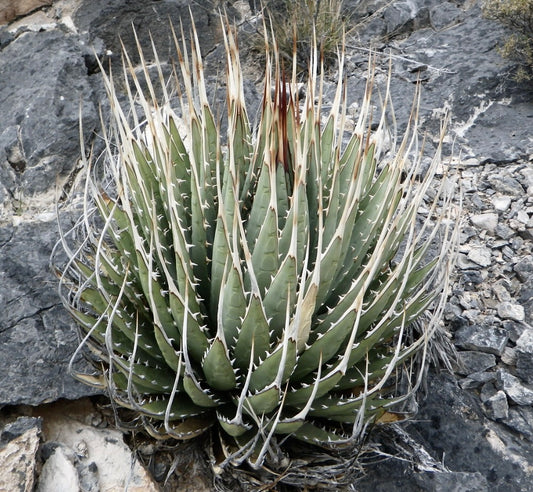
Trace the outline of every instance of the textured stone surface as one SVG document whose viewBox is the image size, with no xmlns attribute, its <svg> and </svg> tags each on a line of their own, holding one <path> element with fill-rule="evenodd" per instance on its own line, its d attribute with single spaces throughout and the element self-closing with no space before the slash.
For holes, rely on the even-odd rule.
<svg viewBox="0 0 533 492">
<path fill-rule="evenodd" d="M 422 405 L 415 421 L 407 424 L 404 428 L 418 445 L 429 451 L 437 463 L 444 463 L 445 470 L 440 470 L 436 473 L 416 471 L 408 462 L 392 459 L 379 461 L 367 471 L 367 476 L 356 490 L 381 492 L 410 490 L 432 492 L 454 490 L 466 492 L 508 490 L 517 492 L 529 490 L 533 474 L 533 449 L 530 442 L 517 435 L 508 432 L 505 424 L 488 420 L 483 413 L 478 398 L 474 394 L 461 390 L 452 376 L 442 374 L 431 377 L 426 400 Z M 387 440 L 382 440 L 383 451 L 395 452 L 387 447 Z M 454 472 L 449 476 L 445 475 L 446 470 Z"/>
<path fill-rule="evenodd" d="M 4 212 L 0 207 L 0 219 L 9 213 L 20 214 L 36 205 L 40 196 L 55 189 L 57 179 L 65 179 L 75 166 L 79 156 L 79 131 L 78 126 L 80 106 L 82 111 L 82 120 L 87 138 L 99 123 L 91 88 L 88 78 L 79 37 L 57 29 L 43 32 L 22 32 L 2 50 L 0 58 L 0 71 L 2 78 L 0 97 L 2 101 L 3 115 L 0 131 L 0 195 L 7 193 L 0 205 L 5 207 Z M 16 210 L 9 210 L 8 195 L 17 198 Z M 40 202 L 41 212 L 44 204 Z"/>
<path fill-rule="evenodd" d="M 0 371 L 3 376 L 0 388 L 0 405 L 21 403 L 36 404 L 61 398 L 77 398 L 85 394 L 95 393 L 91 389 L 75 381 L 67 371 L 68 364 L 77 340 L 74 324 L 61 305 L 57 295 L 56 279 L 49 270 L 48 261 L 53 245 L 57 240 L 57 226 L 52 217 L 41 220 L 35 218 L 10 227 L 0 227 L 0 232 L 5 238 L 0 247 L 0 282 L 3 287 L 0 293 L 0 305 L 5 306 L 0 312 Z"/>
<path fill-rule="evenodd" d="M 500 386 L 513 402 L 519 405 L 533 405 L 533 389 L 523 384 L 520 379 L 501 369 L 497 374 L 499 388 Z"/>
<path fill-rule="evenodd" d="M 490 249 L 480 246 L 471 248 L 467 256 L 468 260 L 469 260 L 480 266 L 485 267 L 491 265 L 492 259 L 492 253 Z"/>
<path fill-rule="evenodd" d="M 186 0 L 152 0 L 142 1 L 118 0 L 111 2 L 107 0 L 93 0 L 81 2 L 73 17 L 74 22 L 79 30 L 89 33 L 89 42 L 101 41 L 107 55 L 113 62 L 120 62 L 121 40 L 134 62 L 139 61 L 135 39 L 132 33 L 132 26 L 134 27 L 141 45 L 148 49 L 151 36 L 158 49 L 158 55 L 163 62 L 171 58 L 176 58 L 170 22 L 177 26 L 182 23 L 185 36 L 189 37 L 191 30 L 191 13 L 201 40 L 204 56 L 215 47 L 216 43 L 221 41 L 221 27 L 215 6 L 216 2 L 212 0 L 205 0 L 201 2 L 193 2 Z M 146 55 L 150 61 L 154 58 L 146 49 Z"/>
<path fill-rule="evenodd" d="M 25 15 L 35 10 L 44 6 L 48 6 L 52 4 L 52 0 L 0 0 L 0 25 L 10 22 L 17 18 L 17 17 Z"/>
<path fill-rule="evenodd" d="M 484 213 L 482 214 L 476 214 L 471 216 L 470 219 L 473 225 L 480 229 L 489 231 L 493 233 L 498 224 L 498 215 L 495 213 Z"/>
<path fill-rule="evenodd" d="M 507 302 L 502 302 L 498 307 L 498 315 L 503 319 L 508 319 L 516 321 L 524 321 L 525 317 L 525 312 L 523 306 L 515 303 Z"/>
<path fill-rule="evenodd" d="M 98 429 L 70 419 L 56 419 L 48 422 L 47 435 L 53 435 L 55 441 L 61 443 L 77 454 L 78 460 L 88 465 L 92 465 L 97 471 L 97 485 L 100 490 L 118 491 L 127 487 L 127 491 L 138 492 L 156 492 L 157 488 L 145 470 L 134 457 L 131 451 L 124 442 L 122 433 L 111 429 Z M 73 481 L 79 477 L 69 465 L 69 461 L 62 452 L 60 464 L 57 450 L 45 463 L 45 468 L 52 459 L 49 468 L 54 471 L 61 464 L 63 470 L 69 470 L 69 480 Z M 42 482 L 43 491 L 52 492 L 55 478 L 58 472 Z"/>
<path fill-rule="evenodd" d="M 55 213 L 56 186 L 67 182 L 75 171 L 79 157 L 79 136 L 78 121 L 81 114 L 87 140 L 98 124 L 94 95 L 88 79 L 83 54 L 82 38 L 61 29 L 31 31 L 21 28 L 8 38 L 0 53 L 2 120 L 0 124 L 0 281 L 0 371 L 7 376 L 0 388 L 0 406 L 7 403 L 37 403 L 62 397 L 75 398 L 87 393 L 87 389 L 74 382 L 65 370 L 76 338 L 71 320 L 60 305 L 55 286 L 57 281 L 48 267 L 51 250 L 58 237 Z"/>
<path fill-rule="evenodd" d="M 486 326 L 466 326 L 455 333 L 456 344 L 461 347 L 470 350 L 475 350 L 498 355 L 502 354 L 509 338 L 507 331 L 500 328 L 494 328 Z"/>
<path fill-rule="evenodd" d="M 506 419 L 509 413 L 509 407 L 506 394 L 504 391 L 500 390 L 493 395 L 487 399 L 484 403 L 485 414 L 491 419 L 495 420 L 499 420 Z"/>
<path fill-rule="evenodd" d="M 457 373 L 466 375 L 485 370 L 490 368 L 496 365 L 496 359 L 494 355 L 488 353 L 473 351 L 463 351 L 458 354 L 458 363 Z"/>
<path fill-rule="evenodd" d="M 518 261 L 514 267 L 514 270 L 521 281 L 525 282 L 533 277 L 533 256 L 529 255 L 523 258 Z"/>
<path fill-rule="evenodd" d="M 131 450 L 124 442 L 124 433 L 107 426 L 101 414 L 88 398 L 61 405 L 56 403 L 38 410 L 43 422 L 43 444 L 41 448 L 41 456 L 43 463 L 43 469 L 38 482 L 38 492 L 74 491 L 81 490 L 89 492 L 125 490 L 139 492 L 156 492 L 157 488 L 152 479 Z"/>
<path fill-rule="evenodd" d="M 533 443 L 533 408 L 522 406 L 510 407 L 508 418 L 504 419 L 505 424 L 528 440 Z"/>
<path fill-rule="evenodd" d="M 533 385 L 533 328 L 527 328 L 521 335 L 516 342 L 516 362 L 517 374 L 526 382 Z"/>
<path fill-rule="evenodd" d="M 50 457 L 46 461 L 43 466 L 39 478 L 37 488 L 37 492 L 54 492 L 58 491 L 67 492 L 77 492 L 80 488 L 80 484 L 77 472 L 72 460 L 68 458 L 66 453 L 61 446 L 58 446 Z"/>
<path fill-rule="evenodd" d="M 31 418 L 21 417 L 15 422 L 7 426 L 2 431 L 0 435 L 0 490 L 11 491 L 32 492 L 34 487 L 35 459 L 39 444 L 40 426 L 40 420 Z"/>
</svg>

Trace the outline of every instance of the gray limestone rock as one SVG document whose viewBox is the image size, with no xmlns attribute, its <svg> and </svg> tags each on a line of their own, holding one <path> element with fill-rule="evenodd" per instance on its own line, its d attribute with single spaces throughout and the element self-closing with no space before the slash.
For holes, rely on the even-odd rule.
<svg viewBox="0 0 533 492">
<path fill-rule="evenodd" d="M 0 490 L 4 491 L 20 491 L 29 492 L 33 490 L 36 467 L 36 457 L 38 450 L 41 428 L 41 422 L 39 418 L 20 417 L 16 422 L 7 425 L 4 429 L 1 429 L 0 452 Z"/>
<path fill-rule="evenodd" d="M 80 151 L 78 122 L 80 117 L 84 128 L 84 138 L 89 142 L 98 123 L 94 94 L 87 77 L 87 70 L 83 56 L 83 37 L 54 27 L 43 31 L 16 31 L 0 52 L 2 119 L 0 123 L 0 289 L 0 370 L 4 377 L 0 389 L 0 405 L 22 403 L 35 404 L 60 398 L 75 398 L 93 391 L 75 382 L 67 372 L 68 361 L 76 344 L 76 335 L 69 317 L 61 306 L 56 290 L 57 281 L 50 271 L 48 265 L 51 250 L 58 237 L 55 213 L 56 187 L 65 183 L 76 169 Z"/>
<path fill-rule="evenodd" d="M 27 220 L 14 227 L 0 228 L 4 235 L 0 258 L 0 282 L 3 287 L 0 293 L 0 305 L 5 306 L 0 312 L 0 373 L 4 375 L 0 391 L 0 407 L 7 404 L 36 404 L 61 398 L 76 398 L 88 394 L 95 394 L 94 390 L 74 380 L 67 370 L 69 361 L 77 344 L 77 336 L 73 321 L 62 306 L 57 293 L 57 280 L 49 269 L 48 262 L 53 245 L 57 241 L 56 222 L 52 220 Z"/>
<path fill-rule="evenodd" d="M 511 176 L 496 174 L 488 177 L 488 180 L 492 188 L 497 191 L 513 196 L 521 196 L 525 191 L 518 180 Z M 517 156 L 509 160 L 513 161 L 519 157 Z"/>
<path fill-rule="evenodd" d="M 40 418 L 23 416 L 18 418 L 13 422 L 9 423 L 0 429 L 0 446 L 4 446 L 8 443 L 21 436 L 30 430 L 36 429 L 39 434 L 41 431 L 42 422 Z"/>
<path fill-rule="evenodd" d="M 476 351 L 462 351 L 458 353 L 458 365 L 457 372 L 458 374 L 467 375 L 471 374 L 475 372 L 484 371 L 496 365 L 496 359 L 494 355 L 489 353 Z"/>
<path fill-rule="evenodd" d="M 472 247 L 467 256 L 468 260 L 480 266 L 485 267 L 490 266 L 492 262 L 492 253 L 490 249 L 486 247 L 479 246 Z"/>
<path fill-rule="evenodd" d="M 74 492 L 80 490 L 80 483 L 76 469 L 74 464 L 62 446 L 58 446 L 50 457 L 47 459 L 42 468 L 39 478 L 36 491 L 39 492 L 53 492 L 57 491 Z"/>
<path fill-rule="evenodd" d="M 85 424 L 76 419 L 66 415 L 59 415 L 48 419 L 47 424 L 49 433 L 54 436 L 57 446 L 45 463 L 45 475 L 39 485 L 39 492 L 54 492 L 58 490 L 66 490 L 59 487 L 58 478 L 61 478 L 64 484 L 77 482 L 84 485 L 84 490 L 126 490 L 149 492 L 155 492 L 159 490 L 146 470 L 133 454 L 131 450 L 124 442 L 124 436 L 120 431 L 112 429 L 99 429 Z"/>
<path fill-rule="evenodd" d="M 175 59 L 175 48 L 172 34 L 171 23 L 178 29 L 181 21 L 185 36 L 189 40 L 192 28 L 191 13 L 201 42 L 204 56 L 215 47 L 216 43 L 222 41 L 221 25 L 214 0 L 205 0 L 201 2 L 193 2 L 186 0 L 152 0 L 142 1 L 118 0 L 111 2 L 107 0 L 84 0 L 74 14 L 74 21 L 78 29 L 89 33 L 89 44 L 93 43 L 97 40 L 102 43 L 111 62 L 119 68 L 122 41 L 134 64 L 139 62 L 136 43 L 132 30 L 134 28 L 141 45 L 146 49 L 145 55 L 150 62 L 155 58 L 149 51 L 151 44 L 150 38 L 153 38 L 160 60 L 164 63 L 168 60 Z M 228 5 L 230 18 L 237 13 Z"/>
<path fill-rule="evenodd" d="M 503 319 L 518 321 L 525 321 L 525 314 L 524 307 L 519 304 L 514 303 L 510 302 L 501 302 L 498 306 L 498 316 Z"/>
<path fill-rule="evenodd" d="M 462 328 L 455 332 L 455 341 L 458 346 L 468 350 L 479 351 L 500 356 L 503 352 L 509 338 L 507 331 L 503 329 L 479 325 L 470 325 Z"/>
<path fill-rule="evenodd" d="M 487 490 L 488 484 L 487 478 L 483 476 L 480 472 L 424 472 L 416 476 L 416 481 L 423 491 L 434 492 L 447 490 L 457 492 L 465 492 L 482 491 Z"/>
<path fill-rule="evenodd" d="M 498 420 L 507 419 L 509 412 L 509 407 L 506 394 L 503 390 L 499 390 L 485 401 L 484 402 L 484 412 L 487 417 L 493 420 Z"/>
<path fill-rule="evenodd" d="M 526 439 L 533 443 L 533 408 L 525 406 L 516 406 L 510 408 L 508 417 L 502 421 L 514 431 L 519 433 Z"/>
<path fill-rule="evenodd" d="M 481 409 L 478 397 L 474 394 L 460 390 L 454 377 L 445 374 L 433 375 L 428 382 L 427 398 L 422 403 L 416 419 L 406 425 L 405 429 L 413 439 L 437 461 L 443 462 L 448 470 L 456 474 L 452 477 L 439 476 L 444 480 L 437 485 L 426 475 L 414 472 L 409 464 L 389 463 L 389 469 L 386 461 L 369 470 L 366 488 L 360 489 L 366 491 L 439 491 L 451 490 L 472 491 L 503 490 L 524 491 L 529 489 L 533 475 L 530 466 L 533 461 L 533 450 L 530 443 L 509 432 L 503 422 L 495 422 L 486 418 Z M 424 483 L 415 480 L 425 479 Z M 409 481 L 404 478 L 412 477 Z"/>
<path fill-rule="evenodd" d="M 43 32 L 23 32 L 2 50 L 0 58 L 0 71 L 3 80 L 0 89 L 0 99 L 3 109 L 0 127 L 0 174 L 4 188 L 20 202 L 16 208 L 20 210 L 30 207 L 35 195 L 54 190 L 58 178 L 65 178 L 75 166 L 79 155 L 79 121 L 80 111 L 87 140 L 98 125 L 98 117 L 91 87 L 88 80 L 79 37 L 57 29 Z"/>
<path fill-rule="evenodd" d="M 433 29 L 438 30 L 457 24 L 464 18 L 464 11 L 460 9 L 457 5 L 451 2 L 441 2 L 437 5 L 435 5 L 430 8 L 430 24 Z"/>
<path fill-rule="evenodd" d="M 403 1 L 393 2 L 383 11 L 383 19 L 385 23 L 387 36 L 396 36 L 411 32 L 416 29 L 427 27 L 430 23 L 430 14 L 429 9 L 425 6 L 423 1 L 417 0 L 407 0 Z"/>
<path fill-rule="evenodd" d="M 518 405 L 533 405 L 533 389 L 523 384 L 518 377 L 512 375 L 504 370 L 499 370 L 497 373 L 497 384 L 507 395 L 512 401 Z"/>
<path fill-rule="evenodd" d="M 495 213 L 485 213 L 481 214 L 476 214 L 471 216 L 470 219 L 473 225 L 482 230 L 486 230 L 490 232 L 494 232 L 498 224 L 498 215 Z"/>
<path fill-rule="evenodd" d="M 470 390 L 479 388 L 483 386 L 496 380 L 496 374 L 493 372 L 478 371 L 470 374 L 465 379 L 461 380 L 459 384 L 462 389 Z"/>
<path fill-rule="evenodd" d="M 516 367 L 517 375 L 524 381 L 529 384 L 533 384 L 533 328 L 527 328 L 521 335 L 516 342 Z"/>
<path fill-rule="evenodd" d="M 526 282 L 532 278 L 533 278 L 533 255 L 527 255 L 519 260 L 514 267 L 514 271 L 515 271 L 518 277 L 522 282 Z"/>
<path fill-rule="evenodd" d="M 508 225 L 504 224 L 500 224 L 496 227 L 495 231 L 496 235 L 501 238 L 506 240 L 509 239 L 515 235 L 515 232 Z"/>
<path fill-rule="evenodd" d="M 503 212 L 507 211 L 510 206 L 512 201 L 511 197 L 504 195 L 499 196 L 493 197 L 492 202 L 494 209 L 498 211 L 499 212 Z"/>
</svg>

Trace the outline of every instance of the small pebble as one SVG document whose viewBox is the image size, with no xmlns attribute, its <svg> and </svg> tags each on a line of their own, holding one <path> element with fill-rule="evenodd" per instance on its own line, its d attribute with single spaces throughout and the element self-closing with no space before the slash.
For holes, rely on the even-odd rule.
<svg viewBox="0 0 533 492">
<path fill-rule="evenodd" d="M 511 197 L 507 196 L 498 196 L 492 198 L 492 202 L 494 209 L 500 212 L 504 212 L 505 211 L 510 207 L 511 203 Z"/>
<path fill-rule="evenodd" d="M 498 307 L 498 316 L 503 319 L 508 319 L 516 321 L 525 321 L 525 314 L 524 307 L 519 304 L 515 304 L 511 302 L 501 302 Z"/>
<path fill-rule="evenodd" d="M 468 254 L 467 259 L 483 267 L 491 266 L 492 261 L 492 253 L 490 249 L 485 247 L 481 247 L 477 246 L 472 248 Z"/>
<path fill-rule="evenodd" d="M 473 225 L 479 229 L 486 230 L 490 232 L 494 232 L 498 224 L 498 214 L 490 212 L 492 213 L 485 213 L 473 215 L 470 218 Z"/>
</svg>

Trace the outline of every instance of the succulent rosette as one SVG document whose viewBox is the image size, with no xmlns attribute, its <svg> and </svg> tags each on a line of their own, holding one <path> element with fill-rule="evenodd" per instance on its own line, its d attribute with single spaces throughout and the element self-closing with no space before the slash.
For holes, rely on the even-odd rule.
<svg viewBox="0 0 533 492">
<path fill-rule="evenodd" d="M 227 60 L 227 133 L 224 138 L 209 103 L 198 41 L 194 33 L 191 53 L 175 39 L 179 61 L 175 82 L 181 104 L 176 109 L 157 54 L 151 72 L 141 50 L 140 68 L 134 66 L 125 53 L 126 105 L 112 76 L 103 74 L 110 104 L 111 123 L 104 135 L 108 151 L 99 159 L 87 160 L 83 215 L 72 230 L 63 233 L 62 243 L 69 259 L 61 268 L 61 293 L 82 334 L 78 354 L 89 348 L 96 373 L 75 375 L 84 382 L 106 389 L 115 402 L 136 412 L 145 428 L 153 435 L 186 440 L 216 428 L 227 460 L 260 466 L 287 437 L 322 446 L 341 446 L 358 438 L 369 423 L 394 419 L 394 409 L 416 390 L 424 364 L 413 365 L 415 355 L 423 358 L 443 311 L 455 233 L 450 190 L 445 181 L 427 198 L 441 161 L 438 153 L 423 173 L 415 106 L 403 139 L 387 150 L 388 88 L 377 121 L 372 100 L 372 71 L 356 122 L 349 131 L 341 52 L 335 93 L 329 111 L 323 111 L 323 76 L 317 54 L 312 54 L 304 97 L 297 96 L 296 75 L 286 82 L 275 51 L 267 55 L 261 116 L 256 130 L 247 115 L 243 91 L 243 76 L 234 34 L 227 27 L 224 38 Z M 400 374 L 407 375 L 408 386 L 398 384 Z"/>
</svg>

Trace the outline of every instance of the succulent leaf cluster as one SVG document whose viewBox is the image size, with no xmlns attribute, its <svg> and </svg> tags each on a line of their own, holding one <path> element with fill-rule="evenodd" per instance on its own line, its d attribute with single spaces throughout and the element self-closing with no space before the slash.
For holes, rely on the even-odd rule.
<svg viewBox="0 0 533 492">
<path fill-rule="evenodd" d="M 262 465 L 271 449 L 288 436 L 317 445 L 341 445 L 360 436 L 368 423 L 388 420 L 397 404 L 410 396 L 422 374 L 411 363 L 416 354 L 423 354 L 437 326 L 445 298 L 449 259 L 455 231 L 448 192 L 443 183 L 427 206 L 424 199 L 440 162 L 438 154 L 422 174 L 415 109 L 404 137 L 391 153 L 385 148 L 386 112 L 384 108 L 375 131 L 371 131 L 372 73 L 354 129 L 348 132 L 342 53 L 339 57 L 338 83 L 330 111 L 323 111 L 323 81 L 316 52 L 311 58 L 305 97 L 299 98 L 295 78 L 284 80 L 276 52 L 267 54 L 261 119 L 255 131 L 248 117 L 244 98 L 243 79 L 235 37 L 228 28 L 224 38 L 227 60 L 227 136 L 222 138 L 220 124 L 210 107 L 198 40 L 193 40 L 191 53 L 175 38 L 179 61 L 176 83 L 182 107 L 171 109 L 172 96 L 154 48 L 156 82 L 141 51 L 140 73 L 124 54 L 124 75 L 129 81 L 125 108 L 112 75 L 104 76 L 113 121 L 106 133 L 107 150 L 102 159 L 87 162 L 83 216 L 72 230 L 64 233 L 62 243 L 69 259 L 62 269 L 61 290 L 66 305 L 80 326 L 80 352 L 89 347 L 97 370 L 94 374 L 76 374 L 81 381 L 107 389 L 114 401 L 138 413 L 145 428 L 154 435 L 190 439 L 217 427 L 228 460 Z M 406 374 L 410 384 L 399 391 L 398 373 Z M 423 205 L 428 208 L 424 219 L 416 213 Z M 383 103 L 385 109 L 390 102 L 387 89 Z"/>
</svg>

